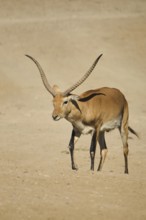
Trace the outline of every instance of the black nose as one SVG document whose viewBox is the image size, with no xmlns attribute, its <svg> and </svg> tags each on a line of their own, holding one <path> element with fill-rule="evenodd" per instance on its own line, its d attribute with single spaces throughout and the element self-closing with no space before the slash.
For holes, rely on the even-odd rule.
<svg viewBox="0 0 146 220">
<path fill-rule="evenodd" d="M 58 115 L 54 115 L 52 116 L 55 121 L 57 121 L 61 119 L 62 118 Z"/>
<path fill-rule="evenodd" d="M 53 120 L 56 120 L 58 116 L 59 115 L 52 115 Z"/>
</svg>

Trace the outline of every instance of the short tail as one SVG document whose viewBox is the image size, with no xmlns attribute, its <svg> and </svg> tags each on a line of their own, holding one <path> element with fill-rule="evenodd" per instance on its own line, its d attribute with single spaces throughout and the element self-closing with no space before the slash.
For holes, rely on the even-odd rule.
<svg viewBox="0 0 146 220">
<path fill-rule="evenodd" d="M 132 129 L 132 128 L 128 126 L 128 130 L 132 133 L 137 136 L 138 139 L 139 137 L 139 136 L 137 132 Z"/>
</svg>

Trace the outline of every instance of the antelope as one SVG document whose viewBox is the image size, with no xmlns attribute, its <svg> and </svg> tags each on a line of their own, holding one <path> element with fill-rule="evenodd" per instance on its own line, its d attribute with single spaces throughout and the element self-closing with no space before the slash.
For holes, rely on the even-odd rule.
<svg viewBox="0 0 146 220">
<path fill-rule="evenodd" d="M 70 93 L 83 83 L 89 76 L 97 64 L 102 55 L 97 57 L 97 58 L 89 69 L 82 77 L 82 78 L 62 93 L 57 85 L 51 86 L 48 81 L 46 76 L 39 62 L 29 55 L 25 55 L 29 58 L 35 63 L 38 69 L 44 85 L 47 90 L 53 97 L 53 103 L 54 109 L 52 114 L 52 118 L 57 121 L 64 118 L 71 123 L 73 128 L 69 144 L 69 148 L 71 159 L 71 165 L 73 170 L 77 170 L 78 168 L 74 160 L 74 150 L 75 144 L 82 134 L 92 134 L 90 149 L 91 166 L 91 170 L 94 171 L 94 164 L 97 141 L 99 143 L 100 149 L 100 160 L 97 171 L 101 170 L 107 154 L 107 147 L 105 139 L 105 132 L 108 132 L 118 127 L 120 133 L 123 145 L 123 150 L 125 166 L 125 173 L 128 174 L 128 131 L 129 131 L 138 137 L 138 135 L 132 128 L 128 126 L 128 119 L 129 115 L 128 110 L 128 104 L 126 100 L 124 95 L 118 89 L 105 87 L 86 91 L 80 95 Z"/>
</svg>

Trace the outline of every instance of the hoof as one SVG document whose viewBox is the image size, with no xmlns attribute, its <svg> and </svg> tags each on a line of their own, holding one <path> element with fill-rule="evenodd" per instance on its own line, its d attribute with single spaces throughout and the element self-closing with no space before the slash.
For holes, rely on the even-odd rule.
<svg viewBox="0 0 146 220">
<path fill-rule="evenodd" d="M 125 174 L 129 174 L 128 169 L 127 171 L 126 169 Z"/>
<path fill-rule="evenodd" d="M 76 165 L 73 165 L 72 168 L 72 170 L 76 170 L 77 172 L 78 168 Z"/>
</svg>

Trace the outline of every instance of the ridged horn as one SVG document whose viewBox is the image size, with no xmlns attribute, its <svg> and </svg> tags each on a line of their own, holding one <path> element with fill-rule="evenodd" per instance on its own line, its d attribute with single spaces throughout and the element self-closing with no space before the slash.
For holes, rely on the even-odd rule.
<svg viewBox="0 0 146 220">
<path fill-rule="evenodd" d="M 40 64 L 39 63 L 39 62 L 29 55 L 25 55 L 32 60 L 36 65 L 37 66 L 40 73 L 40 75 L 42 79 L 44 85 L 47 90 L 47 92 L 48 90 L 50 94 L 54 97 L 56 95 L 55 92 L 51 86 L 48 82 L 48 81 L 44 72 Z"/>
<path fill-rule="evenodd" d="M 69 93 L 75 89 L 85 81 L 89 76 L 95 67 L 99 60 L 103 54 L 100 54 L 89 69 L 84 75 L 81 79 L 68 89 L 64 92 L 63 91 L 63 96 L 65 96 L 69 94 Z"/>
</svg>

